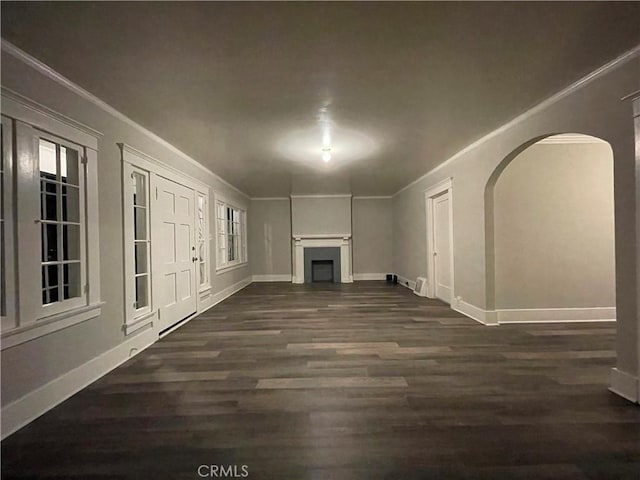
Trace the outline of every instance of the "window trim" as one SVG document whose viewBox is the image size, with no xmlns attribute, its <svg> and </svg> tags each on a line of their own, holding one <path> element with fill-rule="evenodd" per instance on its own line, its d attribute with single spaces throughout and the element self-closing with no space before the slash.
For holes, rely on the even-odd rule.
<svg viewBox="0 0 640 480">
<path fill-rule="evenodd" d="M 27 155 L 31 160 L 18 162 L 12 157 L 15 182 L 14 200 L 12 211 L 15 260 L 13 276 L 19 270 L 21 274 L 16 283 L 22 292 L 32 292 L 34 285 L 41 286 L 40 255 L 33 255 L 33 244 L 40 245 L 40 232 L 34 243 L 32 230 L 35 225 L 33 211 L 39 212 L 40 204 L 38 159 L 33 150 L 34 132 L 73 144 L 75 148 L 79 146 L 86 159 L 85 172 L 84 220 L 85 228 L 82 243 L 86 249 L 85 258 L 85 277 L 82 307 L 75 305 L 60 312 L 43 309 L 40 294 L 35 302 L 26 297 L 34 297 L 33 293 L 15 297 L 15 313 L 12 320 L 2 322 L 1 349 L 9 348 L 99 316 L 103 303 L 100 299 L 100 277 L 97 157 L 97 143 L 102 134 L 88 127 L 2 87 L 1 91 L 3 123 L 7 119 L 12 125 L 13 154 L 22 159 Z M 32 187 L 35 179 L 38 192 Z M 24 205 L 24 199 L 28 199 L 29 206 Z"/>
<path fill-rule="evenodd" d="M 14 167 L 13 162 L 13 133 L 14 129 L 13 120 L 6 116 L 2 115 L 2 142 L 4 162 L 3 169 L 3 182 L 2 189 L 4 208 L 4 217 L 2 221 L 4 225 L 5 245 L 4 257 L 4 290 L 6 315 L 1 317 L 1 331 L 8 331 L 17 327 L 16 308 L 16 295 L 15 288 L 17 280 L 15 266 L 15 230 L 13 206 L 15 204 L 13 184 Z"/>
<path fill-rule="evenodd" d="M 221 274 L 248 265 L 247 216 L 247 209 L 245 205 L 239 202 L 234 202 L 229 200 L 224 196 L 216 192 L 214 196 L 215 202 L 214 217 L 215 221 L 216 269 L 216 274 Z M 221 246 L 219 242 L 221 235 L 225 236 L 224 245 L 224 251 L 227 256 L 227 243 L 229 234 L 226 230 L 221 233 L 219 224 L 218 207 L 220 204 L 227 208 L 231 208 L 240 211 L 240 229 L 241 231 L 239 236 L 240 242 L 239 248 L 240 258 L 231 262 L 227 260 L 221 261 L 219 253 Z"/>
</svg>

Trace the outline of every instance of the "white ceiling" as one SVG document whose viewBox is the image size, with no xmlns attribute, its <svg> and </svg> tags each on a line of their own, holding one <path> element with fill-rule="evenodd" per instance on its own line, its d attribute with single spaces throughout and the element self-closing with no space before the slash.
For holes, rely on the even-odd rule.
<svg viewBox="0 0 640 480">
<path fill-rule="evenodd" d="M 469 144 L 618 55 L 640 43 L 640 2 L 440 3 L 350 3 L 123 2 L 2 2 L 2 36 L 184 151 L 251 196 L 284 196 L 293 193 L 352 193 L 356 195 L 390 195 Z M 325 164 L 321 158 L 323 142 L 330 144 L 332 160 Z"/>
</svg>

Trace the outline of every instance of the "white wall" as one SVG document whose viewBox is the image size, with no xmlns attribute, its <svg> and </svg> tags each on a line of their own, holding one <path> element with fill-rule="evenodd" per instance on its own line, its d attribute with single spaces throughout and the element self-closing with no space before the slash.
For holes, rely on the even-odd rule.
<svg viewBox="0 0 640 480">
<path fill-rule="evenodd" d="M 534 144 L 514 158 L 499 177 L 494 189 L 495 263 L 496 309 L 577 308 L 615 307 L 614 203 L 613 198 L 613 155 L 610 147 L 605 143 Z"/>
<path fill-rule="evenodd" d="M 1 85 L 103 133 L 98 145 L 99 211 L 100 233 L 100 270 L 103 306 L 101 316 L 85 322 L 1 351 L 2 377 L 2 407 L 21 398 L 102 354 L 121 345 L 125 339 L 122 327 L 124 323 L 122 198 L 121 159 L 117 142 L 124 142 L 208 184 L 213 192 L 219 192 L 229 199 L 248 204 L 247 197 L 229 186 L 210 173 L 187 161 L 170 148 L 43 74 L 3 51 Z M 212 262 L 211 276 L 213 293 L 222 292 L 250 276 L 249 266 L 216 275 L 214 262 Z M 212 229 L 214 210 L 210 208 Z"/>
<path fill-rule="evenodd" d="M 495 308 L 493 277 L 493 238 L 485 230 L 485 189 L 497 169 L 520 148 L 548 135 L 569 132 L 588 134 L 606 140 L 612 147 L 614 154 L 616 249 L 617 369 L 638 378 L 638 319 L 636 307 L 638 288 L 636 277 L 636 244 L 635 233 L 636 215 L 635 192 L 636 187 L 633 122 L 630 101 L 620 101 L 625 96 L 640 89 L 640 58 L 636 52 L 632 57 L 575 88 L 534 109 L 527 114 L 465 149 L 450 160 L 404 189 L 394 197 L 394 266 L 397 274 L 414 280 L 418 276 L 426 276 L 426 261 L 425 190 L 448 177 L 453 177 L 455 295 L 480 315 Z M 488 231 L 493 231 L 493 218 L 487 218 Z"/>
<path fill-rule="evenodd" d="M 291 202 L 292 216 L 292 232 L 293 236 L 300 235 L 328 235 L 332 234 L 341 235 L 352 233 L 351 216 L 351 195 L 342 195 L 340 196 L 292 196 Z"/>
<path fill-rule="evenodd" d="M 272 278 L 285 278 L 281 276 L 291 275 L 291 267 L 292 263 L 291 254 L 291 213 L 290 199 L 251 200 L 251 213 L 248 218 L 249 242 L 249 256 L 251 263 L 251 271 L 254 276 L 277 276 Z"/>
<path fill-rule="evenodd" d="M 355 197 L 352 205 L 353 227 L 353 270 L 357 280 L 359 275 L 393 273 L 393 228 L 392 213 L 393 203 L 390 198 L 359 198 Z"/>
</svg>

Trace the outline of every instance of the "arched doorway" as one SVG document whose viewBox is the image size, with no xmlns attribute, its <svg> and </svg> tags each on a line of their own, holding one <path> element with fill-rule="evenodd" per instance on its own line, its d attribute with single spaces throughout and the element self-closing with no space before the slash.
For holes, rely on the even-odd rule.
<svg viewBox="0 0 640 480">
<path fill-rule="evenodd" d="M 491 177 L 485 189 L 487 261 L 487 305 L 497 313 L 498 323 L 533 322 L 615 320 L 615 242 L 613 176 L 613 151 L 608 143 L 595 137 L 578 134 L 561 134 L 534 139 L 519 148 L 502 161 Z"/>
</svg>

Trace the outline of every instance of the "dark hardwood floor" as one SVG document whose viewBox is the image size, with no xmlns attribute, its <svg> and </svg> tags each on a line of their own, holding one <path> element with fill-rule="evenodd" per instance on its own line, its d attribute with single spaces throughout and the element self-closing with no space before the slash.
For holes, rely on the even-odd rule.
<svg viewBox="0 0 640 480">
<path fill-rule="evenodd" d="M 350 285 L 253 284 L 184 326 L 1 443 L 2 478 L 161 479 L 237 478 L 262 479 L 392 479 L 640 479 L 640 408 L 607 391 L 609 371 L 614 364 L 614 323 L 513 325 L 488 328 L 454 312 L 441 302 L 416 297 L 408 289 L 379 282 L 361 282 Z M 200 465 L 224 466 L 226 470 L 199 470 Z"/>
</svg>

